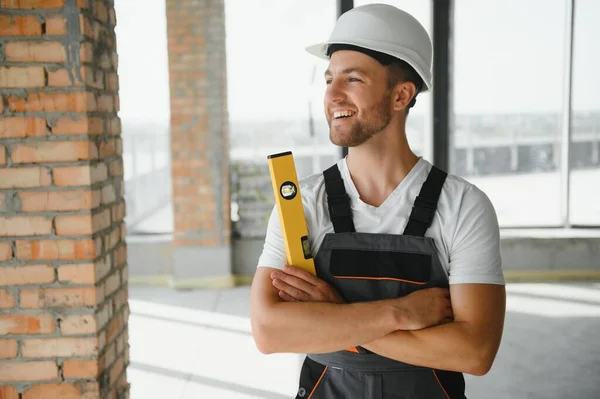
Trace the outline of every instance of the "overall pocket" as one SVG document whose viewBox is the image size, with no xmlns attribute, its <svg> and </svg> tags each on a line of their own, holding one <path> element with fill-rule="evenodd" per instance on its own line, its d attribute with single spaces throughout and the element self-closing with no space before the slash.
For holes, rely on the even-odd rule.
<svg viewBox="0 0 600 399">
<path fill-rule="evenodd" d="M 375 251 L 363 249 L 352 250 L 348 249 L 332 249 L 329 272 L 332 276 L 334 285 L 348 302 L 357 302 L 386 299 L 390 299 L 402 297 L 420 289 L 428 287 L 431 278 L 432 258 L 431 254 L 385 251 Z"/>
<path fill-rule="evenodd" d="M 301 369 L 299 387 L 296 397 L 296 399 L 317 399 L 320 397 L 317 395 L 319 388 L 323 385 L 328 369 L 328 367 L 313 360 L 307 357 L 306 356 Z"/>
<path fill-rule="evenodd" d="M 382 399 L 465 399 L 464 392 L 464 379 L 462 374 L 429 369 L 422 369 L 413 371 L 384 374 L 382 381 Z"/>
</svg>

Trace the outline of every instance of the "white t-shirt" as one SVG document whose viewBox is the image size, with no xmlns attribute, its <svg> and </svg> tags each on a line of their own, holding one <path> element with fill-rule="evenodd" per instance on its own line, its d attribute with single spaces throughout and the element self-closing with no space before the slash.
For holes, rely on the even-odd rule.
<svg viewBox="0 0 600 399">
<path fill-rule="evenodd" d="M 505 284 L 501 262 L 499 229 L 496 212 L 487 195 L 475 186 L 462 178 L 448 174 L 439 198 L 438 207 L 431 225 L 425 235 L 434 239 L 441 263 L 448 275 L 450 284 L 474 283 Z M 421 158 L 399 185 L 378 208 L 362 202 L 350 176 L 345 157 L 337 163 L 347 192 L 350 197 L 353 221 L 357 232 L 399 234 L 403 233 L 416 198 L 432 167 L 431 163 Z M 313 257 L 316 255 L 325 235 L 334 231 L 329 216 L 323 174 L 317 173 L 299 180 L 300 191 L 307 223 L 309 243 Z M 274 207 L 269 220 L 263 250 L 258 262 L 258 266 L 282 268 L 286 262 L 285 250 L 277 208 Z"/>
</svg>

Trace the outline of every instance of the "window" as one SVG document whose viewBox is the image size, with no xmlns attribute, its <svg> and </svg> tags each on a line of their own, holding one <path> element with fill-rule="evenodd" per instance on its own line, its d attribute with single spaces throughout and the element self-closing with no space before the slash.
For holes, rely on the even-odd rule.
<svg viewBox="0 0 600 399">
<path fill-rule="evenodd" d="M 451 172 L 464 177 L 481 188 L 490 198 L 496 209 L 501 226 L 547 226 L 560 224 L 560 170 L 561 126 L 563 101 L 564 53 L 566 2 L 557 0 L 497 0 L 493 1 L 455 0 L 454 17 L 454 77 L 453 88 L 454 118 Z"/>
<path fill-rule="evenodd" d="M 600 37 L 600 26 L 597 22 L 600 18 L 600 3 L 595 0 L 576 0 L 575 5 L 573 56 L 573 83 L 572 100 L 571 143 L 570 154 L 571 158 L 570 195 L 570 223 L 577 225 L 591 225 L 600 226 L 600 99 L 598 91 L 600 87 L 600 78 L 597 73 L 600 69 L 600 55 L 596 38 Z"/>
<path fill-rule="evenodd" d="M 336 20 L 336 1 L 310 0 L 226 0 L 228 107 L 230 123 L 230 151 L 232 182 L 232 219 L 234 223 L 233 233 L 235 237 L 263 237 L 270 212 L 274 203 L 266 158 L 271 153 L 293 151 L 298 178 L 321 171 L 341 157 L 341 150 L 330 142 L 323 109 L 324 82 L 322 77 L 328 63 L 307 53 L 305 47 L 328 38 Z"/>
<path fill-rule="evenodd" d="M 118 67 L 120 110 L 119 114 L 122 126 L 124 184 L 127 207 L 126 221 L 131 231 L 172 232 L 172 217 L 167 216 L 167 222 L 161 222 L 160 227 L 142 222 L 152 219 L 147 216 L 159 209 L 168 215 L 172 215 L 171 205 L 167 205 L 171 196 L 170 143 L 169 129 L 170 119 L 169 82 L 165 3 L 160 1 L 150 1 L 144 4 L 144 17 L 140 19 L 140 8 L 138 2 L 128 1 L 115 1 L 115 7 L 118 21 L 115 30 L 118 46 Z"/>
</svg>

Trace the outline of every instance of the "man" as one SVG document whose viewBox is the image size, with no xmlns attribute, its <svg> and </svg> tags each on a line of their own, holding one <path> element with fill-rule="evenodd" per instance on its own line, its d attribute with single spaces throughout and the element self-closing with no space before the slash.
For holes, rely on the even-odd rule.
<svg viewBox="0 0 600 399">
<path fill-rule="evenodd" d="M 330 60 L 326 74 L 325 111 L 330 128 L 330 137 L 333 144 L 349 147 L 348 156 L 324 172 L 299 181 L 317 277 L 286 264 L 283 240 L 276 207 L 269 221 L 264 248 L 252 286 L 251 313 L 253 335 L 258 348 L 263 353 L 291 352 L 309 354 L 302 365 L 297 398 L 464 398 L 464 374 L 483 375 L 489 371 L 497 352 L 502 334 L 505 309 L 505 290 L 499 250 L 499 229 L 495 211 L 487 196 L 469 182 L 444 172 L 412 153 L 405 135 L 405 121 L 418 92 L 431 90 L 432 44 L 424 28 L 411 15 L 391 6 L 377 4 L 358 7 L 340 17 L 328 42 L 311 47 L 307 51 Z"/>
</svg>

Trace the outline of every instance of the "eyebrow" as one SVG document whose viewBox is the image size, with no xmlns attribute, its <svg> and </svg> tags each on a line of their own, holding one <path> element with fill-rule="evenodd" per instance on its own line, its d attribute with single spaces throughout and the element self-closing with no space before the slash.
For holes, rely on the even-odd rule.
<svg viewBox="0 0 600 399">
<path fill-rule="evenodd" d="M 340 73 L 345 74 L 349 74 L 355 72 L 363 75 L 367 75 L 367 72 L 364 70 L 360 68 L 356 67 L 350 67 L 345 69 Z M 327 69 L 324 74 L 324 76 L 331 75 L 331 71 L 328 69 Z"/>
</svg>

